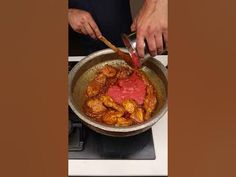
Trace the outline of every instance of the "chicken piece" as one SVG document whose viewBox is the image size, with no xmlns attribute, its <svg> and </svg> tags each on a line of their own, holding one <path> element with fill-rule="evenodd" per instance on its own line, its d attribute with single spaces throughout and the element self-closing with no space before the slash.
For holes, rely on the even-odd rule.
<svg viewBox="0 0 236 177">
<path fill-rule="evenodd" d="M 97 95 L 100 91 L 101 87 L 102 87 L 101 84 L 97 83 L 96 81 L 92 81 L 88 86 L 86 92 L 88 97 L 92 97 Z"/>
<path fill-rule="evenodd" d="M 122 105 L 126 111 L 130 113 L 131 114 L 134 112 L 138 105 L 137 104 L 134 100 L 130 99 L 125 99 L 122 103 Z"/>
<path fill-rule="evenodd" d="M 123 117 L 118 117 L 117 119 L 117 123 L 114 125 L 120 127 L 124 127 L 132 125 L 133 123 L 132 119 L 127 119 Z"/>
<path fill-rule="evenodd" d="M 134 120 L 135 122 L 140 123 L 144 121 L 144 110 L 141 108 L 136 108 L 132 114 L 131 113 L 130 118 Z"/>
<path fill-rule="evenodd" d="M 127 78 L 131 73 L 132 75 L 132 70 L 127 67 L 121 67 L 117 73 L 117 78 L 119 79 L 123 79 Z"/>
<path fill-rule="evenodd" d="M 107 110 L 107 108 L 103 105 L 102 101 L 99 100 L 101 99 L 95 98 L 91 99 L 89 99 L 86 103 L 86 109 L 87 107 L 86 111 L 87 115 L 91 116 L 92 117 L 100 117 L 104 115 Z"/>
<path fill-rule="evenodd" d="M 153 86 L 152 85 L 148 85 L 147 88 L 147 92 L 146 96 L 144 100 L 144 107 L 146 111 L 146 113 L 144 119 L 147 120 L 150 118 L 151 114 L 154 110 L 156 107 L 157 102 L 156 93 Z"/>
<path fill-rule="evenodd" d="M 143 80 L 144 84 L 148 86 L 149 84 L 150 86 L 150 82 L 148 78 L 143 71 L 139 70 L 134 71 L 136 72 L 139 77 Z"/>
<path fill-rule="evenodd" d="M 130 118 L 131 113 L 130 115 L 130 113 L 126 111 L 123 115 L 122 117 L 126 118 L 126 119 Z"/>
<path fill-rule="evenodd" d="M 110 77 L 112 78 L 107 78 L 106 81 L 105 85 L 102 87 L 99 93 L 100 96 L 105 95 L 107 92 L 110 86 L 114 85 L 116 83 L 117 79 L 116 77 Z"/>
<path fill-rule="evenodd" d="M 108 77 L 114 77 L 116 74 L 117 73 L 116 68 L 115 68 L 112 66 L 107 64 L 101 69 L 101 73 Z"/>
<path fill-rule="evenodd" d="M 136 71 L 135 71 L 142 79 L 147 87 L 146 90 L 147 91 L 146 94 L 144 101 L 144 108 L 146 112 L 144 118 L 146 120 L 148 120 L 151 116 L 152 113 L 156 107 L 157 102 L 156 93 L 154 88 L 147 76 L 146 77 L 145 73 L 139 70 L 138 70 Z"/>
<path fill-rule="evenodd" d="M 107 108 L 104 106 L 102 101 L 99 100 L 101 99 L 95 98 L 93 99 L 89 99 L 87 102 L 87 106 L 95 113 L 103 112 L 106 111 Z"/>
<path fill-rule="evenodd" d="M 113 78 L 108 78 L 106 84 L 108 88 L 112 85 L 114 85 L 117 81 L 118 80 L 117 77 L 111 77 Z"/>
<path fill-rule="evenodd" d="M 146 111 L 145 116 L 144 114 L 144 119 L 147 120 L 151 117 L 151 113 L 153 112 L 150 111 Z"/>
<path fill-rule="evenodd" d="M 112 110 L 113 111 L 108 111 L 103 117 L 102 119 L 105 124 L 111 125 L 115 125 L 117 123 L 117 119 L 123 115 L 121 112 L 114 111 Z"/>
<path fill-rule="evenodd" d="M 86 91 L 88 97 L 91 97 L 95 96 L 100 92 L 101 88 L 105 85 L 106 81 L 106 76 L 102 74 L 98 74 L 89 84 Z"/>
<path fill-rule="evenodd" d="M 104 95 L 100 97 L 100 99 L 106 107 L 109 107 L 114 109 L 118 111 L 119 112 L 123 113 L 123 115 L 125 111 L 123 107 L 116 103 L 115 103 L 111 97 L 107 95 Z"/>
<path fill-rule="evenodd" d="M 101 73 L 99 73 L 99 75 L 98 73 L 94 79 L 95 81 L 103 85 L 105 84 L 106 80 L 107 79 L 105 74 Z"/>
</svg>

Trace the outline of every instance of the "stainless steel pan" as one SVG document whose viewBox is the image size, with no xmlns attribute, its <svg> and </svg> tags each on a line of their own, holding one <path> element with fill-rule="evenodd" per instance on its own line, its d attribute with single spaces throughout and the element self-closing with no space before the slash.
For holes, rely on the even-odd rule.
<svg viewBox="0 0 236 177">
<path fill-rule="evenodd" d="M 116 67 L 123 66 L 128 66 L 124 61 L 119 58 L 111 49 L 106 49 L 94 53 L 86 57 L 73 67 L 69 74 L 69 104 L 71 108 L 78 117 L 82 121 L 89 127 L 95 131 L 106 135 L 113 136 L 123 137 L 124 136 L 130 136 L 138 134 L 147 130 L 159 120 L 166 113 L 167 109 L 167 89 L 168 84 L 167 77 L 167 69 L 160 62 L 155 59 L 151 58 L 145 61 L 143 65 L 142 69 L 149 78 L 157 91 L 157 98 L 158 102 L 157 107 L 152 116 L 149 120 L 141 124 L 131 126 L 127 127 L 117 127 L 111 126 L 96 122 L 87 116 L 83 111 L 83 105 L 86 98 L 85 95 L 85 91 L 90 80 L 94 78 L 97 70 L 101 68 L 106 64 L 108 64 Z M 127 52 L 125 49 L 121 49 L 122 51 Z"/>
</svg>

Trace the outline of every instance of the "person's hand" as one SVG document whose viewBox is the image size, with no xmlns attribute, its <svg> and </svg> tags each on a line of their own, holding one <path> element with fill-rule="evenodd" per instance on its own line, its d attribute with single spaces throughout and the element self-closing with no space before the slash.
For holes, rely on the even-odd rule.
<svg viewBox="0 0 236 177">
<path fill-rule="evenodd" d="M 94 39 L 99 38 L 97 37 L 101 36 L 101 33 L 98 27 L 90 13 L 86 11 L 77 9 L 69 9 L 68 15 L 68 19 L 69 23 L 73 30 L 79 33 L 86 35 L 88 35 Z"/>
<path fill-rule="evenodd" d="M 138 15 L 134 19 L 131 28 L 132 31 L 136 31 L 137 37 L 136 41 L 137 43 L 137 50 L 140 57 L 144 57 L 144 40 L 148 41 L 147 42 L 148 48 L 151 55 L 154 56 L 163 52 L 163 47 L 165 42 L 166 49 L 168 45 L 168 4 L 167 0 L 146 0 Z"/>
</svg>

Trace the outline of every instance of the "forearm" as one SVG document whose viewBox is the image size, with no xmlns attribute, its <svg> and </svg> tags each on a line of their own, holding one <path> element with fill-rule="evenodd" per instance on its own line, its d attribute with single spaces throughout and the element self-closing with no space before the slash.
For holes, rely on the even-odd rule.
<svg viewBox="0 0 236 177">
<path fill-rule="evenodd" d="M 145 0 L 144 2 L 151 5 L 156 5 L 158 1 L 161 1 L 159 0 Z"/>
<path fill-rule="evenodd" d="M 144 6 L 149 9 L 151 10 L 149 11 L 154 11 L 160 7 L 166 6 L 167 8 L 168 0 L 145 0 L 144 2 Z"/>
</svg>

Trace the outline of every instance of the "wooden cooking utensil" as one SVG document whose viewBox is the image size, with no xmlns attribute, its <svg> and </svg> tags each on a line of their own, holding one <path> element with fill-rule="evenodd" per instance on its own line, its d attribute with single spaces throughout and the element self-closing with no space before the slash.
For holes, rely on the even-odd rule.
<svg viewBox="0 0 236 177">
<path fill-rule="evenodd" d="M 99 39 L 110 48 L 119 55 L 122 59 L 126 61 L 128 65 L 129 64 L 132 68 L 133 67 L 133 63 L 131 57 L 129 56 L 130 55 L 123 52 L 118 48 L 115 46 L 103 36 L 100 36 Z"/>
</svg>

